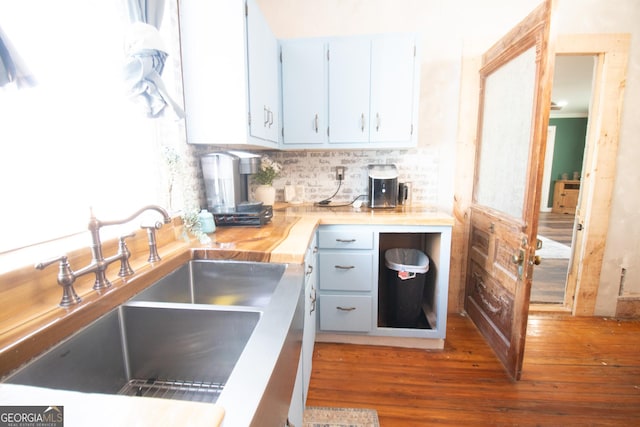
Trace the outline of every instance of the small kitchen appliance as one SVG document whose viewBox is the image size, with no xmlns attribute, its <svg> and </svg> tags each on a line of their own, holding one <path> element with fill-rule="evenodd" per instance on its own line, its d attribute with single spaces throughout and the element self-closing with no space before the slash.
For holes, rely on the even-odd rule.
<svg viewBox="0 0 640 427">
<path fill-rule="evenodd" d="M 248 201 L 248 185 L 249 175 L 256 173 L 260 166 L 260 156 L 250 153 L 235 151 L 228 152 L 215 152 L 201 156 L 201 163 L 204 179 L 208 210 L 214 215 L 216 225 L 261 225 L 267 223 L 272 217 L 272 207 Z"/>
<path fill-rule="evenodd" d="M 368 165 L 369 187 L 369 191 L 368 195 L 370 208 L 395 208 L 398 200 L 398 174 L 396 166 L 392 164 L 387 164 L 379 165 Z"/>
</svg>

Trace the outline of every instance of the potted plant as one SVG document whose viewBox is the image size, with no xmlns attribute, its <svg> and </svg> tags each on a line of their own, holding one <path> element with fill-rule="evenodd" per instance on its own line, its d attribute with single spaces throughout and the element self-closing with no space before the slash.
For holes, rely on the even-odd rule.
<svg viewBox="0 0 640 427">
<path fill-rule="evenodd" d="M 258 172 L 253 175 L 253 179 L 258 185 L 255 190 L 254 195 L 255 200 L 261 202 L 265 205 L 273 205 L 275 202 L 276 189 L 272 186 L 273 180 L 279 176 L 282 170 L 282 166 L 277 162 L 265 155 L 261 159 L 261 164 Z"/>
</svg>

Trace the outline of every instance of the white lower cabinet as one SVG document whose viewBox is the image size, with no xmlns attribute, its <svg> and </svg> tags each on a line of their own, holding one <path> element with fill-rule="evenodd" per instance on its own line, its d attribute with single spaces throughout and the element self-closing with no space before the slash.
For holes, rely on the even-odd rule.
<svg viewBox="0 0 640 427">
<path fill-rule="evenodd" d="M 319 327 L 321 331 L 358 332 L 369 332 L 372 328 L 373 299 L 372 295 L 374 271 L 374 231 L 367 228 L 334 226 L 330 227 L 321 226 L 318 232 L 319 252 L 318 258 L 320 299 Z"/>
<path fill-rule="evenodd" d="M 320 289 L 323 291 L 331 290 L 346 291 L 362 291 L 369 292 L 372 288 L 373 270 L 372 272 L 373 258 L 372 251 L 334 250 L 323 250 L 319 256 L 320 275 L 322 276 Z"/>
<path fill-rule="evenodd" d="M 369 295 L 335 294 L 322 294 L 320 298 L 320 329 L 325 331 L 362 332 L 369 332 L 371 329 L 372 297 Z"/>
<path fill-rule="evenodd" d="M 314 238 L 307 251 L 305 290 L 305 309 L 302 350 L 303 396 L 303 402 L 306 402 L 310 380 L 312 367 L 312 360 L 315 340 L 316 336 L 317 316 L 317 266 L 318 248 L 316 242 L 316 238 Z"/>
<path fill-rule="evenodd" d="M 425 347 L 436 348 L 443 346 L 446 333 L 446 325 L 451 237 L 451 225 L 320 225 L 318 232 L 318 270 L 319 308 L 318 329 L 322 340 L 340 340 L 344 337 L 357 335 L 362 343 L 362 336 L 373 337 L 424 338 L 434 340 L 422 342 Z M 421 308 L 419 320 L 412 326 L 399 326 L 396 316 L 401 305 L 393 302 L 403 290 L 403 281 L 399 281 L 395 269 L 385 266 L 385 252 L 395 248 L 416 249 L 425 253 L 429 259 L 429 271 L 409 280 L 418 280 L 425 285 L 420 302 Z M 396 263 L 391 263 L 392 267 L 398 267 Z M 352 342 L 346 337 L 344 342 Z"/>
<path fill-rule="evenodd" d="M 298 370 L 295 382 L 288 414 L 287 425 L 292 426 L 302 426 L 304 413 L 305 404 L 303 398 L 303 376 L 302 372 L 303 364 L 303 355 L 301 354 L 300 360 L 298 366 Z"/>
<path fill-rule="evenodd" d="M 308 392 L 312 368 L 312 360 L 316 335 L 317 303 L 317 258 L 318 254 L 317 237 L 315 236 L 307 249 L 305 259 L 305 265 L 304 320 L 301 352 L 298 366 L 298 370 L 289 411 L 289 425 L 302 426 L 303 418 L 303 413 L 306 403 Z"/>
</svg>

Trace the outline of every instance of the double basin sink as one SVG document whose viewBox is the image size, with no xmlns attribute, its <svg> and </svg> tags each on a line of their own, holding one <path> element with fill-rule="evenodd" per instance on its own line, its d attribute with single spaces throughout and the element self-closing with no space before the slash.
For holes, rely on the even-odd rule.
<svg viewBox="0 0 640 427">
<path fill-rule="evenodd" d="M 297 265 L 248 262 L 192 260 L 161 279 L 124 304 L 97 320 L 3 380 L 4 382 L 84 392 L 115 394 L 211 402 L 216 402 L 225 408 L 224 425 L 285 425 L 300 354 L 303 317 L 303 269 Z"/>
</svg>

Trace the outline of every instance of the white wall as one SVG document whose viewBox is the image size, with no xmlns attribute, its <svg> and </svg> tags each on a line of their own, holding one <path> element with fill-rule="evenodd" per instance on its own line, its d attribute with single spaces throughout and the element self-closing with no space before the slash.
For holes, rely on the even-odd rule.
<svg viewBox="0 0 640 427">
<path fill-rule="evenodd" d="M 640 206 L 640 193 L 637 188 L 640 181 L 640 168 L 636 165 L 640 159 L 640 146 L 637 141 L 640 130 L 640 123 L 637 119 L 637 113 L 640 109 L 640 2 L 633 0 L 561 0 L 558 5 L 559 25 L 562 33 L 631 33 L 631 43 L 621 127 L 614 192 L 611 207 L 611 214 L 598 295 L 596 305 L 596 314 L 606 316 L 615 314 L 616 302 L 620 287 L 621 268 L 627 269 L 623 296 L 640 296 Z"/>
<path fill-rule="evenodd" d="M 434 184 L 425 191 L 438 193 L 425 197 L 446 210 L 452 209 L 457 122 L 468 118 L 458 116 L 461 58 L 478 56 L 539 4 L 538 0 L 258 0 L 259 5 L 278 38 L 357 34 L 400 31 L 422 32 L 421 70 L 422 82 L 419 118 L 419 149 L 387 154 L 393 157 L 411 156 L 418 158 L 436 155 L 436 159 L 430 158 L 430 164 L 437 164 L 437 170 L 431 178 Z M 640 146 L 634 142 L 640 132 L 640 123 L 632 117 L 640 108 L 640 2 L 632 0 L 558 0 L 559 33 L 627 32 L 632 34 L 631 51 L 618 160 L 618 170 L 611 211 L 611 220 L 596 310 L 599 315 L 614 315 L 622 266 L 627 269 L 625 291 L 629 294 L 640 294 L 640 201 L 636 186 L 640 179 L 640 169 L 635 165 L 640 157 Z M 318 157 L 305 156 L 297 166 L 321 167 Z M 361 158 L 376 159 L 379 153 L 362 151 Z M 329 166 L 340 164 L 341 155 L 337 155 Z M 334 184 L 328 181 L 327 188 Z"/>
</svg>

